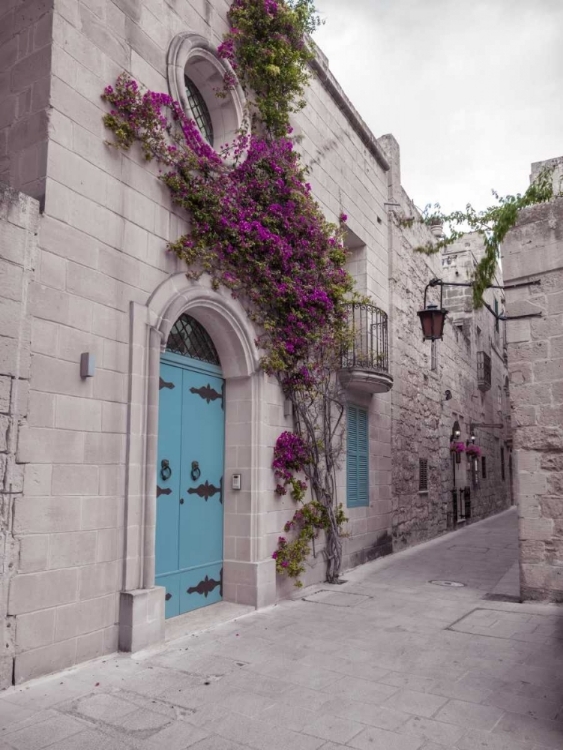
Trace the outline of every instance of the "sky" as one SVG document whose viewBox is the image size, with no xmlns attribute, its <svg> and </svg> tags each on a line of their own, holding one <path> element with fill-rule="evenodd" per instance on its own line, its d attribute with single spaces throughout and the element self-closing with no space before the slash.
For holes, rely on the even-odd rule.
<svg viewBox="0 0 563 750">
<path fill-rule="evenodd" d="M 438 202 L 445 211 L 463 209 L 468 202 L 480 210 L 493 203 L 491 188 L 503 195 L 524 191 L 529 184 L 530 163 L 563 155 L 563 0 L 316 0 L 316 5 L 325 23 L 315 34 L 315 40 L 329 59 L 332 72 L 376 137 L 392 132 L 401 147 L 402 184 L 419 208 Z"/>
</svg>

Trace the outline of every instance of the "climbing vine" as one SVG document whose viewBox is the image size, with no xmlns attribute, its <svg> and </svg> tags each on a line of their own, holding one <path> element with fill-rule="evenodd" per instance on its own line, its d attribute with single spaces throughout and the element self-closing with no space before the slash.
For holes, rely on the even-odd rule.
<svg viewBox="0 0 563 750">
<path fill-rule="evenodd" d="M 263 128 L 273 137 L 285 137 L 290 130 L 290 114 L 298 111 L 305 106 L 304 92 L 309 78 L 307 64 L 315 57 L 307 38 L 320 24 L 313 0 L 234 0 L 228 14 L 228 19 L 231 27 L 218 51 L 221 56 L 230 62 L 255 112 L 254 125 L 259 129 Z M 235 81 L 234 76 L 227 74 L 225 84 L 227 89 L 233 87 Z"/>
<path fill-rule="evenodd" d="M 275 556 L 278 571 L 296 579 L 297 586 L 312 545 L 322 529 L 326 532 L 327 581 L 335 581 L 340 572 L 342 553 L 341 532 L 345 519 L 341 506 L 337 506 L 335 473 L 342 448 L 342 421 L 345 403 L 335 375 L 343 348 L 348 342 L 347 302 L 354 300 L 353 281 L 345 269 L 346 255 L 339 226 L 328 223 L 314 199 L 298 154 L 290 137 L 289 115 L 304 106 L 303 93 L 308 77 L 306 66 L 312 55 L 304 39 L 318 25 L 312 0 L 235 0 L 228 14 L 231 25 L 219 53 L 230 62 L 251 99 L 251 125 L 221 155 L 203 140 L 195 123 L 186 116 L 179 104 L 166 94 L 140 90 L 138 84 L 124 73 L 102 95 L 112 108 L 103 121 L 114 137 L 112 145 L 127 151 L 138 142 L 146 160 L 156 160 L 174 201 L 190 216 L 190 232 L 169 244 L 168 249 L 186 262 L 188 278 L 197 279 L 205 273 L 211 277 L 214 288 L 225 287 L 241 302 L 260 333 L 257 342 L 262 351 L 261 366 L 266 373 L 276 377 L 294 409 L 294 433 L 282 433 L 275 446 L 273 464 L 279 496 L 289 488 L 298 508 L 286 529 L 294 538 L 280 538 Z M 227 89 L 236 83 L 230 72 L 224 81 Z M 310 486 L 312 501 L 305 502 L 306 491 Z M 301 472 L 310 485 L 295 475 Z"/>
<path fill-rule="evenodd" d="M 437 241 L 414 247 L 415 251 L 426 254 L 435 254 L 458 240 L 469 231 L 478 233 L 482 236 L 485 249 L 485 254 L 475 269 L 473 283 L 473 301 L 476 308 L 483 306 L 483 295 L 488 286 L 493 283 L 499 257 L 501 244 L 509 231 L 515 226 L 520 211 L 524 208 L 551 200 L 554 196 L 553 181 L 553 169 L 545 169 L 523 194 L 511 195 L 504 197 L 493 191 L 493 195 L 498 203 L 481 211 L 477 210 L 468 204 L 465 211 L 457 211 L 447 214 L 443 213 L 439 204 L 429 205 L 424 209 L 420 221 L 430 226 L 443 225 L 446 229 L 445 236 Z M 413 225 L 415 218 L 401 219 L 403 225 Z"/>
</svg>

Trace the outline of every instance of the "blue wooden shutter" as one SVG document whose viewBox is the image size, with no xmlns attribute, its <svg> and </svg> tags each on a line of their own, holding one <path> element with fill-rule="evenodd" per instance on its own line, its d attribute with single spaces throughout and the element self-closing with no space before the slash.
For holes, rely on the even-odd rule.
<svg viewBox="0 0 563 750">
<path fill-rule="evenodd" d="M 355 406 L 349 406 L 347 414 L 347 507 L 354 507 L 369 506 L 369 444 L 368 411 Z"/>
</svg>

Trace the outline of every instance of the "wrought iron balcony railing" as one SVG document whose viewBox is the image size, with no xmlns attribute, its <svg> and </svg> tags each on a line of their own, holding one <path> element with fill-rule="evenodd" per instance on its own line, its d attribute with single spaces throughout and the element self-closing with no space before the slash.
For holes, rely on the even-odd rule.
<svg viewBox="0 0 563 750">
<path fill-rule="evenodd" d="M 349 346 L 342 354 L 342 366 L 341 375 L 349 386 L 372 392 L 382 392 L 390 390 L 393 381 L 389 373 L 389 349 L 388 314 L 371 304 L 349 303 L 348 308 L 349 323 L 351 331 L 351 338 Z"/>
<path fill-rule="evenodd" d="M 348 305 L 349 323 L 352 330 L 352 341 L 348 350 L 343 353 L 342 364 L 343 368 L 348 369 L 360 368 L 389 372 L 388 318 L 387 314 L 373 305 L 353 303 Z"/>
<path fill-rule="evenodd" d="M 477 354 L 477 364 L 478 388 L 483 391 L 491 390 L 491 358 L 485 351 L 479 351 Z"/>
</svg>

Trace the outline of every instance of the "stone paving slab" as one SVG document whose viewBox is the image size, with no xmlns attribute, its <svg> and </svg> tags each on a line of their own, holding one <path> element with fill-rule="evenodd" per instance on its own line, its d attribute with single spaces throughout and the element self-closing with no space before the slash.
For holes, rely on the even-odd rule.
<svg viewBox="0 0 563 750">
<path fill-rule="evenodd" d="M 517 517 L 513 510 L 486 521 L 347 573 L 347 583 L 337 587 L 320 585 L 301 592 L 300 597 L 167 644 L 163 649 L 133 657 L 120 654 L 0 694 L 0 750 L 339 750 L 561 750 L 563 746 L 563 608 L 557 605 L 517 604 Z M 434 579 L 464 583 L 460 588 L 433 585 Z M 212 613 L 203 618 L 208 628 Z"/>
</svg>

